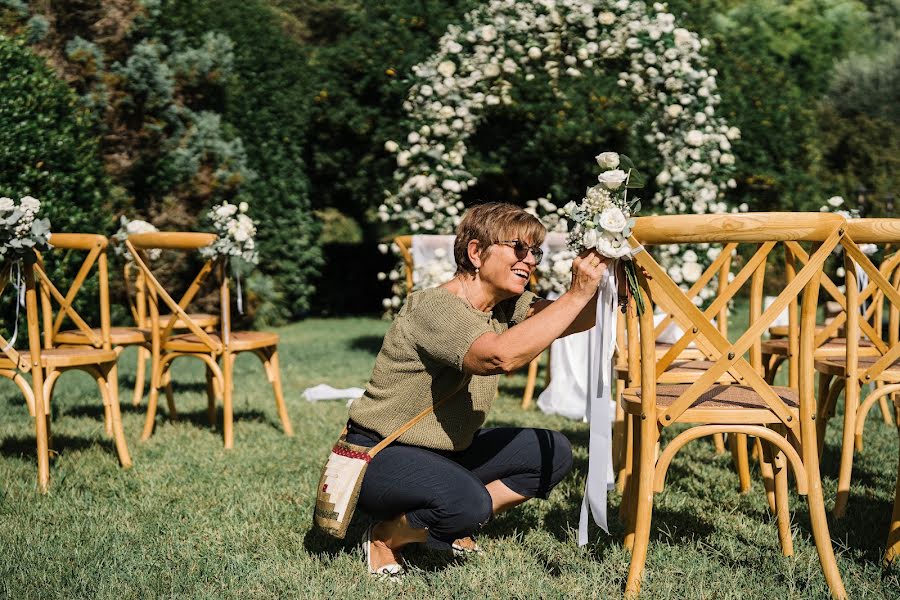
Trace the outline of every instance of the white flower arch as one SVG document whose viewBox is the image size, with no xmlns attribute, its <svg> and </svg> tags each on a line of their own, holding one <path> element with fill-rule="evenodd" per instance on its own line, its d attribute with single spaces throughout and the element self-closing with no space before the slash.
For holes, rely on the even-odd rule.
<svg viewBox="0 0 900 600">
<path fill-rule="evenodd" d="M 645 107 L 648 121 L 641 126 L 646 141 L 655 145 L 663 167 L 656 179 L 658 189 L 650 208 L 666 213 L 717 213 L 731 210 L 722 199 L 722 191 L 734 186 L 731 142 L 741 134 L 715 112 L 719 101 L 715 69 L 708 68 L 701 51 L 709 43 L 693 32 L 677 27 L 665 4 L 615 0 L 492 0 L 466 14 L 461 25 L 449 25 L 434 55 L 413 68 L 414 82 L 403 105 L 412 126 L 405 140 L 386 142 L 385 150 L 396 153 L 396 191 L 388 193 L 378 212 L 383 221 L 402 221 L 415 233 L 452 233 L 464 209 L 462 194 L 477 181 L 466 165 L 468 139 L 475 133 L 487 107 L 513 104 L 512 85 L 533 80 L 536 73 L 545 72 L 557 97 L 566 95 L 559 82 L 567 77 L 580 77 L 584 71 L 628 66 L 618 74 L 618 85 Z M 662 249 L 662 263 L 674 264 L 674 256 Z M 555 208 L 542 200 L 545 214 Z M 695 253 L 700 263 L 709 262 Z"/>
</svg>

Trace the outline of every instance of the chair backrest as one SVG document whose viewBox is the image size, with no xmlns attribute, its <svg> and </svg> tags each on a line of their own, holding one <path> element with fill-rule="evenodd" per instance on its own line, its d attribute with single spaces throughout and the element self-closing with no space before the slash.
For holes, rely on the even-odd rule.
<svg viewBox="0 0 900 600">
<path fill-rule="evenodd" d="M 79 252 L 86 253 L 69 287 L 63 294 L 49 276 L 45 267 L 44 256 L 40 256 L 34 267 L 37 282 L 39 287 L 44 330 L 44 348 L 52 348 L 56 337 L 68 319 L 91 343 L 96 348 L 110 349 L 110 316 L 107 251 L 108 241 L 106 237 L 97 234 L 53 233 L 50 240 L 51 252 L 56 255 L 60 251 Z M 100 333 L 98 334 L 74 308 L 75 300 L 96 264 L 99 282 Z M 54 302 L 58 307 L 54 315 Z"/>
<path fill-rule="evenodd" d="M 822 265 L 844 234 L 845 221 L 838 215 L 818 213 L 752 213 L 746 214 L 638 217 L 629 242 L 635 249 L 643 245 L 713 243 L 726 244 L 753 244 L 757 249 L 705 311 L 701 311 L 647 251 L 638 252 L 634 259 L 637 265 L 639 287 L 647 308 L 639 319 L 629 310 L 632 330 L 639 330 L 640 350 L 630 347 L 631 360 L 641 362 L 640 380 L 643 417 L 657 420 L 662 427 L 671 424 L 698 399 L 705 390 L 727 374 L 740 383 L 751 387 L 785 426 L 799 435 L 799 426 L 787 405 L 762 377 L 762 363 L 757 361 L 762 335 L 794 298 L 803 295 L 800 334 L 800 380 L 801 418 L 815 415 L 815 400 L 812 379 L 812 356 L 815 315 Z M 808 242 L 813 244 L 813 251 L 807 263 L 784 288 L 765 312 L 755 305 L 751 310 L 748 328 L 733 341 L 710 322 L 749 281 L 752 287 L 761 287 L 764 278 L 767 260 L 776 246 L 788 242 Z M 683 349 L 693 340 L 714 364 L 698 379 L 689 385 L 670 406 L 656 410 L 656 382 Z M 656 361 L 656 328 L 653 321 L 652 306 L 664 301 L 684 333 L 665 356 Z M 749 363 L 745 358 L 745 353 L 752 357 Z"/>
<path fill-rule="evenodd" d="M 887 256 L 879 268 L 874 265 L 869 257 L 860 248 L 859 244 L 874 244 L 882 247 L 900 244 L 900 219 L 861 219 L 848 221 L 847 233 L 841 241 L 845 258 L 847 334 L 847 373 L 857 373 L 858 363 L 858 350 L 860 339 L 868 339 L 881 354 L 874 363 L 857 374 L 863 382 L 875 380 L 885 369 L 900 359 L 900 348 L 898 327 L 900 311 L 900 252 Z M 883 332 L 861 317 L 861 308 L 866 298 L 871 298 L 882 307 L 876 313 L 883 316 L 883 305 L 887 304 L 889 312 L 889 325 L 888 340 L 883 339 Z M 869 277 L 869 284 L 860 292 L 857 277 L 857 266 Z"/>
<path fill-rule="evenodd" d="M 393 241 L 397 246 L 401 254 L 404 263 L 407 295 L 413 291 L 413 275 L 414 265 L 411 252 L 412 244 L 412 235 L 396 236 Z"/>
<path fill-rule="evenodd" d="M 230 333 L 230 319 L 228 283 L 223 260 L 212 258 L 206 260 L 180 299 L 176 301 L 162 285 L 154 274 L 147 260 L 146 253 L 154 249 L 195 252 L 214 243 L 217 238 L 216 234 L 193 232 L 154 232 L 130 234 L 125 243 L 140 271 L 146 287 L 151 324 L 151 334 L 162 342 L 171 337 L 176 325 L 176 319 L 180 319 L 186 328 L 198 338 L 212 353 L 220 353 L 224 351 L 223 343 L 227 346 Z M 221 342 L 215 340 L 194 321 L 186 311 L 212 272 L 219 275 Z M 160 321 L 159 305 L 161 301 L 173 315 L 162 328 Z"/>
</svg>

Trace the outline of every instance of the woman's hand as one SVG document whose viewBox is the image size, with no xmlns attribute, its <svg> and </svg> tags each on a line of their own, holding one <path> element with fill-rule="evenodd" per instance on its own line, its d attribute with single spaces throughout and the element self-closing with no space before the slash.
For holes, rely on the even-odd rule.
<svg viewBox="0 0 900 600">
<path fill-rule="evenodd" d="M 570 288 L 570 293 L 591 298 L 597 291 L 601 279 L 605 275 L 611 261 L 612 260 L 602 256 L 594 250 L 590 249 L 583 252 L 572 261 L 572 282 Z"/>
</svg>

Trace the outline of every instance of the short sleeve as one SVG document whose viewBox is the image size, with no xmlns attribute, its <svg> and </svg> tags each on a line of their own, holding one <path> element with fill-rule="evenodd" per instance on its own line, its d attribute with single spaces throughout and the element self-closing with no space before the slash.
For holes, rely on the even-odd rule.
<svg viewBox="0 0 900 600">
<path fill-rule="evenodd" d="M 418 297 L 406 312 L 404 327 L 408 339 L 417 349 L 433 359 L 461 371 L 463 370 L 463 359 L 474 341 L 484 333 L 493 331 L 486 319 L 480 317 L 448 293 L 426 291 L 422 296 Z"/>
</svg>

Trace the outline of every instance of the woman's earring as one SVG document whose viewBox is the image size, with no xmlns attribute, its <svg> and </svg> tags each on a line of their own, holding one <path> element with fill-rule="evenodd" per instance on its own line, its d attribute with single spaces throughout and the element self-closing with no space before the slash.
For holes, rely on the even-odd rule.
<svg viewBox="0 0 900 600">
<path fill-rule="evenodd" d="M 477 267 L 476 266 L 475 271 L 476 277 L 479 273 L 479 270 L 481 270 Z"/>
</svg>

